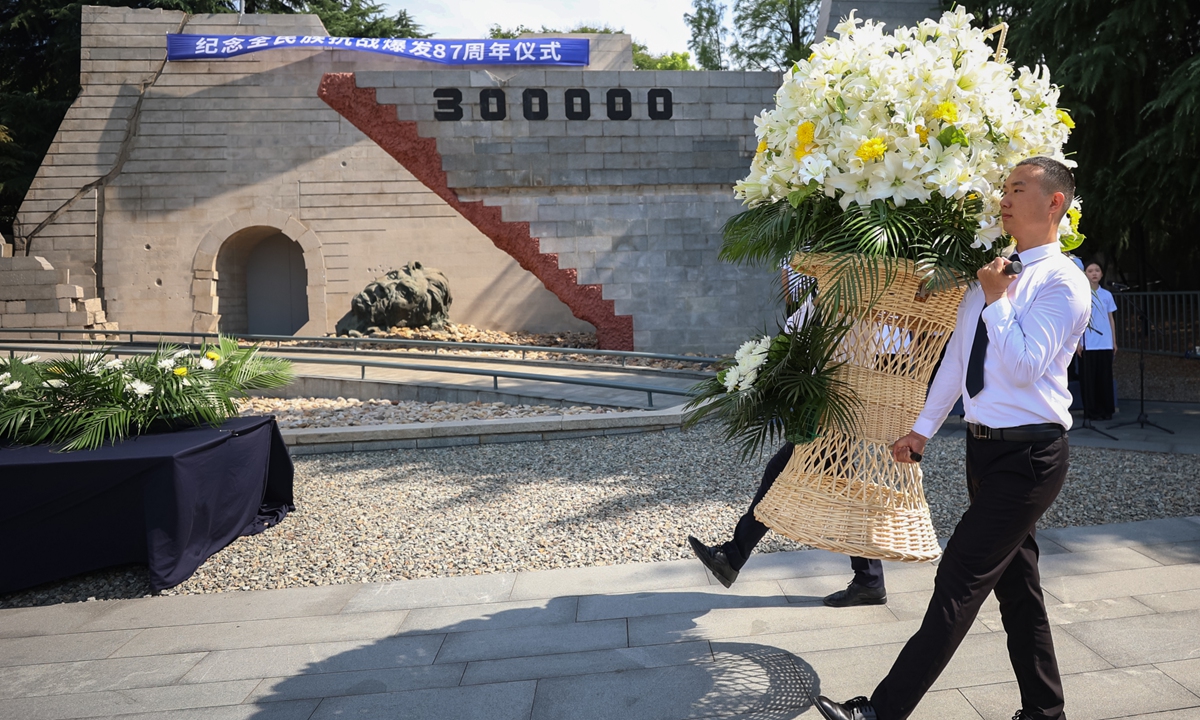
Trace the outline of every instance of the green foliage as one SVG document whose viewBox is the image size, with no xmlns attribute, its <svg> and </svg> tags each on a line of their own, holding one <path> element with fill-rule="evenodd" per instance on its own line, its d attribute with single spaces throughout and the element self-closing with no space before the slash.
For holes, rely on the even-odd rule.
<svg viewBox="0 0 1200 720">
<path fill-rule="evenodd" d="M 691 427 L 703 419 L 713 417 L 725 425 L 725 440 L 739 443 L 743 460 L 782 441 L 804 443 L 815 439 L 823 428 L 834 428 L 847 433 L 853 430 L 854 415 L 859 403 L 851 388 L 836 375 L 841 363 L 833 361 L 839 346 L 851 325 L 833 322 L 821 323 L 813 312 L 805 322 L 788 332 L 782 332 L 772 339 L 766 360 L 750 388 L 728 391 L 723 382 L 725 374 L 736 366 L 736 362 L 724 362 L 717 375 L 692 387 L 692 399 L 685 408 L 684 428 Z"/>
<path fill-rule="evenodd" d="M 395 16 L 385 15 L 385 6 L 365 0 L 305 0 L 305 11 L 317 15 L 330 35 L 346 37 L 397 38 L 430 38 L 405 10 L 399 10 Z"/>
<path fill-rule="evenodd" d="M 20 444 L 61 443 L 61 451 L 97 448 L 104 443 L 147 432 L 158 426 L 217 424 L 238 413 L 232 398 L 244 396 L 247 390 L 281 387 L 292 381 L 291 362 L 282 359 L 259 357 L 255 346 L 241 347 L 231 338 L 221 337 L 215 346 L 204 345 L 198 354 L 165 343 L 149 355 L 119 360 L 105 360 L 106 350 L 43 362 L 36 356 L 0 360 L 0 439 Z"/>
<path fill-rule="evenodd" d="M 684 70 L 689 71 L 699 69 L 692 64 L 689 53 L 685 52 L 675 52 L 656 55 L 649 53 L 645 45 L 633 42 L 633 58 L 635 68 L 639 70 Z"/>
<path fill-rule="evenodd" d="M 725 31 L 721 21 L 726 7 L 715 0 L 692 0 L 693 13 L 685 13 L 684 20 L 689 25 L 691 33 L 689 47 L 701 69 L 713 71 L 726 69 Z"/>
<path fill-rule="evenodd" d="M 815 26 L 818 19 L 820 0 L 734 0 L 733 20 L 737 38 L 730 44 L 729 53 L 739 67 L 751 70 L 786 70 L 799 60 L 808 56 L 815 37 Z"/>
<path fill-rule="evenodd" d="M 1086 200 L 1086 230 L 1091 251 L 1114 258 L 1127 271 L 1135 266 L 1137 237 L 1150 240 L 1150 259 L 1168 289 L 1200 288 L 1200 246 L 1193 238 L 1200 220 L 1200 33 L 1200 10 L 1194 0 L 964 0 L 957 2 L 973 13 L 986 15 L 985 22 L 1009 21 L 1008 56 L 1018 65 L 1047 64 L 1054 82 L 1063 88 L 1059 106 L 1069 108 L 1077 125 L 1066 148 L 1080 164 L 1076 171 L 1078 194 Z"/>
</svg>

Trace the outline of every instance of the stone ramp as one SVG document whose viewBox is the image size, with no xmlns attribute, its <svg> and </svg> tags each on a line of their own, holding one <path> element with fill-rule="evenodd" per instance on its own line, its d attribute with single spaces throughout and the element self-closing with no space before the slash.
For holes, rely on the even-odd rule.
<svg viewBox="0 0 1200 720">
<path fill-rule="evenodd" d="M 717 585 L 696 560 L 283 590 L 119 600 L 0 611 L 0 717 L 25 720 L 98 717 L 311 720 L 330 718 L 517 719 L 818 718 L 807 699 L 816 692 L 842 698 L 870 692 L 917 625 L 932 587 L 934 566 L 887 564 L 888 606 L 826 609 L 819 597 L 843 586 L 850 576 L 846 558 L 822 550 L 755 556 L 731 590 Z M 1072 720 L 1192 720 L 1200 717 L 1200 518 L 1174 518 L 1126 524 L 1042 531 L 1041 568 Z M 1019 703 L 997 607 L 990 599 L 955 658 L 912 717 L 921 720 L 1008 720 Z"/>
</svg>

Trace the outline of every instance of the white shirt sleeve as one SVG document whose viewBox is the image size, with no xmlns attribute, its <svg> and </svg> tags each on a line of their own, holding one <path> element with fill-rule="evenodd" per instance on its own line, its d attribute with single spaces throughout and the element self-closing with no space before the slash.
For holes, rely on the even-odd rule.
<svg viewBox="0 0 1200 720">
<path fill-rule="evenodd" d="M 965 297 L 959 306 L 955 330 L 948 341 L 943 358 L 928 393 L 924 407 L 913 427 L 913 431 L 927 438 L 932 437 L 942 425 L 962 393 L 962 385 L 965 374 L 965 365 L 960 334 L 967 327 L 964 316 L 968 303 Z"/>
<path fill-rule="evenodd" d="M 987 329 L 990 346 L 997 349 L 1003 366 L 1016 387 L 1028 387 L 1044 375 L 1052 362 L 1073 332 L 1077 332 L 1078 318 L 1087 318 L 1090 310 L 1089 297 L 1074 290 L 1061 276 L 1057 281 L 1048 283 L 1040 289 L 1022 318 L 1018 320 L 1006 294 L 985 308 L 982 313 Z"/>
</svg>

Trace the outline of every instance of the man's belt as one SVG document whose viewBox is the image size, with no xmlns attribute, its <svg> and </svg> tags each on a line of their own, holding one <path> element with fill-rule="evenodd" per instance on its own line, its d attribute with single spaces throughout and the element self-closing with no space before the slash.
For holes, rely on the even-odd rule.
<svg viewBox="0 0 1200 720">
<path fill-rule="evenodd" d="M 1062 426 L 1055 423 L 1032 424 L 1006 428 L 992 428 L 984 425 L 967 422 L 968 433 L 974 438 L 980 440 L 997 440 L 1015 442 L 1037 442 L 1048 441 L 1057 439 L 1065 434 L 1065 430 Z"/>
</svg>

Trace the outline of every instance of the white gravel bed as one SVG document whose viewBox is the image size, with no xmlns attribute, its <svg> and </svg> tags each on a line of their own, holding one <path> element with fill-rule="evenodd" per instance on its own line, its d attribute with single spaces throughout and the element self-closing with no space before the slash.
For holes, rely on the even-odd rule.
<svg viewBox="0 0 1200 720">
<path fill-rule="evenodd" d="M 296 459 L 296 511 L 281 524 L 257 536 L 239 539 L 209 560 L 190 579 L 164 594 L 185 594 L 382 581 L 690 558 L 685 539 L 690 532 L 710 543 L 726 540 L 754 494 L 766 456 L 744 463 L 720 440 L 719 427 L 705 424 L 692 432 L 599 437 L 549 442 L 312 456 Z M 1200 457 L 1073 447 L 1071 468 L 1064 491 L 1042 521 L 1045 527 L 1100 524 L 1200 514 L 1200 497 L 1194 491 L 1194 479 L 1200 475 Z M 143 595 L 148 591 L 143 567 L 128 565 L 0 597 L 0 608 Z M 938 533 L 948 535 L 967 505 L 963 474 L 964 441 L 959 438 L 934 438 L 923 462 L 927 494 Z M 761 552 L 801 549 L 797 544 L 770 533 L 759 548 Z"/>
<path fill-rule="evenodd" d="M 318 428 L 476 420 L 486 420 L 566 415 L 626 412 L 631 410 L 613 407 L 530 405 L 510 405 L 500 402 L 492 403 L 472 402 L 468 403 L 400 401 L 382 399 L 328 398 L 298 398 L 288 399 L 256 397 L 238 400 L 240 415 L 275 415 L 280 428 Z"/>
</svg>

